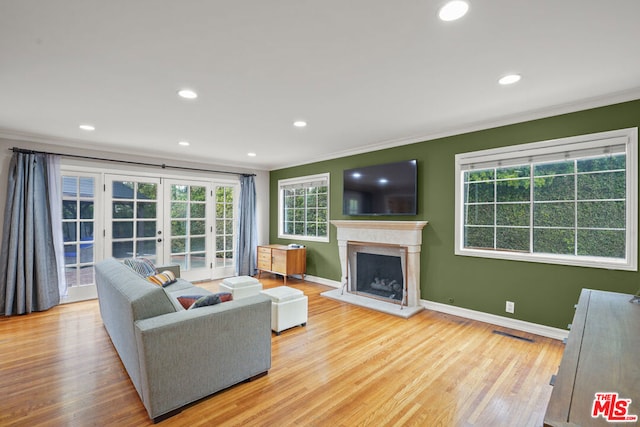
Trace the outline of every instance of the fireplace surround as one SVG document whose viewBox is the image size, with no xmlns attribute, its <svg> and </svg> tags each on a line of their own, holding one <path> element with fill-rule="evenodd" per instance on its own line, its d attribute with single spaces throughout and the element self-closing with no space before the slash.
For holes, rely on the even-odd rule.
<svg viewBox="0 0 640 427">
<path fill-rule="evenodd" d="M 330 222 L 336 227 L 339 254 L 342 271 L 341 288 L 323 293 L 327 297 L 374 309 L 403 317 L 409 317 L 423 309 L 420 303 L 420 256 L 422 240 L 422 229 L 429 223 L 425 221 L 389 221 L 367 220 L 334 220 Z M 354 275 L 353 269 L 356 264 L 358 253 L 369 253 L 374 255 L 393 256 L 401 256 L 403 286 L 401 301 L 397 301 L 397 294 L 389 292 L 386 296 L 357 291 L 357 283 L 350 284 L 350 275 Z M 398 279 L 386 278 L 384 284 L 381 277 L 374 276 L 365 280 L 373 283 L 378 278 L 379 286 L 373 286 L 383 289 L 397 289 Z M 392 279 L 397 283 L 391 284 Z"/>
</svg>

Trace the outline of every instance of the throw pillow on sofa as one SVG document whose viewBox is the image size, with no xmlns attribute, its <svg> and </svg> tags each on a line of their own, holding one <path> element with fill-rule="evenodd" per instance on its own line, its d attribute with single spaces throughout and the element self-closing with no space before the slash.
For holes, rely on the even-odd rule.
<svg viewBox="0 0 640 427">
<path fill-rule="evenodd" d="M 157 285 L 164 287 L 176 282 L 177 280 L 174 273 L 168 270 L 167 270 L 160 273 L 153 275 L 147 277 L 147 280 Z"/>
<path fill-rule="evenodd" d="M 201 296 L 181 296 L 177 298 L 181 305 L 187 309 L 191 309 L 213 305 L 233 300 L 232 294 L 227 292 L 221 292 L 216 294 Z"/>
<path fill-rule="evenodd" d="M 202 295 L 183 295 L 185 296 L 181 296 L 177 297 L 177 299 L 180 303 L 184 309 L 188 309 L 199 299 L 203 297 Z"/>
<path fill-rule="evenodd" d="M 154 264 L 149 259 L 141 257 L 136 258 L 129 258 L 122 260 L 123 264 L 127 266 L 140 275 L 141 277 L 146 278 L 152 275 L 159 274 Z"/>
</svg>

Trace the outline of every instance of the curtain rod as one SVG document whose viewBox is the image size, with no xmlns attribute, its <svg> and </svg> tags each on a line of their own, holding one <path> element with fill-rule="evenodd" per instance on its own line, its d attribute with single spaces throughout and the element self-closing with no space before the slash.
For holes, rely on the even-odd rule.
<svg viewBox="0 0 640 427">
<path fill-rule="evenodd" d="M 254 174 L 250 174 L 237 172 L 214 170 L 177 166 L 173 166 L 164 164 L 158 164 L 121 160 L 87 156 L 69 154 L 65 154 L 41 151 L 18 148 L 19 147 L 8 148 L 10 151 L 28 154 L 43 154 L 56 155 L 73 158 L 89 160 L 105 161 L 119 163 L 129 164 L 143 166 L 148 166 L 159 167 L 163 169 L 175 169 L 192 171 L 205 172 L 246 176 L 257 176 Z"/>
</svg>

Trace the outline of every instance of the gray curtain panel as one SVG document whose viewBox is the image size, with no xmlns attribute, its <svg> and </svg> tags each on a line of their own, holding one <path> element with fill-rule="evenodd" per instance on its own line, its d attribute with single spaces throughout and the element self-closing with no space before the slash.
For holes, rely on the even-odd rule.
<svg viewBox="0 0 640 427">
<path fill-rule="evenodd" d="M 256 204 L 256 196 L 254 176 L 243 175 L 240 179 L 240 190 L 239 219 L 238 239 L 236 259 L 236 273 L 239 275 L 247 275 L 251 276 L 256 273 L 257 245 Z"/>
<path fill-rule="evenodd" d="M 53 239 L 48 186 L 48 175 L 45 154 L 14 152 L 9 169 L 0 266 L 0 311 L 7 315 L 20 314 L 46 310 L 58 304 L 60 300 L 58 285 L 58 273 Z"/>
</svg>

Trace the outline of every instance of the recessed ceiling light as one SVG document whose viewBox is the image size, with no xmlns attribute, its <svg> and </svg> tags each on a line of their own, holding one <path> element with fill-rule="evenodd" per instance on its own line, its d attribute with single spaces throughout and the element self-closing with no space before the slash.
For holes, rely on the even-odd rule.
<svg viewBox="0 0 640 427">
<path fill-rule="evenodd" d="M 252 152 L 250 152 L 246 154 L 250 157 L 256 157 L 256 153 Z"/>
<path fill-rule="evenodd" d="M 95 130 L 95 126 L 88 124 L 83 124 L 79 125 L 79 128 L 86 131 L 93 131 Z"/>
<path fill-rule="evenodd" d="M 178 95 L 183 98 L 188 99 L 194 99 L 198 97 L 198 95 L 195 91 L 188 89 L 183 89 L 178 91 Z"/>
<path fill-rule="evenodd" d="M 296 127 L 302 128 L 307 126 L 307 123 L 308 122 L 299 120 L 300 121 L 296 121 L 292 124 Z"/>
<path fill-rule="evenodd" d="M 187 141 L 186 141 L 182 140 L 184 141 L 179 141 L 178 144 L 182 146 L 188 146 L 191 144 Z"/>
<path fill-rule="evenodd" d="M 521 80 L 521 76 L 517 74 L 510 74 L 504 76 L 498 80 L 499 84 L 504 85 L 509 85 L 517 82 Z"/>
<path fill-rule="evenodd" d="M 469 4 L 465 1 L 459 0 L 453 0 L 455 1 L 450 1 L 440 8 L 438 15 L 441 20 L 446 21 L 453 21 L 458 19 L 464 16 L 467 12 L 469 8 Z"/>
</svg>

